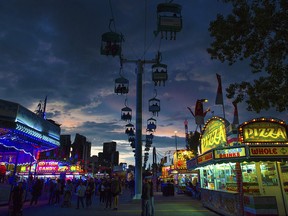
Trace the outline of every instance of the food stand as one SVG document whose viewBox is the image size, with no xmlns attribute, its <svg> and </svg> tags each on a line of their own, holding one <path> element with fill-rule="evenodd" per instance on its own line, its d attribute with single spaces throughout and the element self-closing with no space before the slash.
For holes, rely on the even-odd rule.
<svg viewBox="0 0 288 216">
<path fill-rule="evenodd" d="M 204 206 L 224 215 L 287 215 L 288 211 L 288 156 L 288 149 L 287 126 L 283 121 L 272 118 L 260 118 L 245 122 L 238 127 L 238 142 L 231 144 L 227 142 L 226 129 L 230 127 L 226 120 L 220 117 L 215 116 L 206 122 L 200 138 L 200 148 L 201 154 L 197 157 L 187 162 L 187 166 L 188 170 L 195 169 L 200 171 L 201 190 L 201 200 Z"/>
</svg>

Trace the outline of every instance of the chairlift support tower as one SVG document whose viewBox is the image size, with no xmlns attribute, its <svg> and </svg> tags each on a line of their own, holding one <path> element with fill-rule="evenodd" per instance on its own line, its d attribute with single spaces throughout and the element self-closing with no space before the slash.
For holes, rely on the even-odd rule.
<svg viewBox="0 0 288 216">
<path fill-rule="evenodd" d="M 135 137 L 135 194 L 134 199 L 141 199 L 142 189 L 142 107 L 143 95 L 142 91 L 143 79 L 143 74 L 144 72 L 143 65 L 148 64 L 154 64 L 159 63 L 159 54 L 158 54 L 155 59 L 149 60 L 142 60 L 140 59 L 136 60 L 120 59 L 122 64 L 125 63 L 135 63 L 137 66 L 137 72 L 136 93 L 136 127 L 135 132 L 136 130 Z"/>
</svg>

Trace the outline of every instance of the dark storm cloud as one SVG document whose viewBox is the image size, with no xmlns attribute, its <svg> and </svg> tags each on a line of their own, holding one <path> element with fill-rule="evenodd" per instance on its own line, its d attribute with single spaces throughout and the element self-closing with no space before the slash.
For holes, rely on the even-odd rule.
<svg viewBox="0 0 288 216">
<path fill-rule="evenodd" d="M 186 107 L 194 109 L 196 100 L 200 98 L 206 98 L 210 101 L 203 106 L 206 108 L 210 107 L 214 114 L 222 116 L 222 107 L 214 105 L 217 88 L 216 72 L 222 75 L 223 92 L 229 83 L 241 80 L 253 80 L 248 64 L 244 62 L 238 63 L 230 67 L 211 59 L 206 50 L 212 41 L 208 32 L 209 22 L 216 18 L 217 13 L 228 14 L 230 6 L 221 1 L 183 0 L 173 1 L 182 5 L 183 28 L 177 35 L 176 40 L 161 40 L 159 34 L 156 38 L 153 32 L 157 29 L 157 20 L 156 7 L 162 1 L 145 1 L 123 0 L 100 1 L 90 0 L 10 0 L 0 2 L 0 65 L 1 99 L 16 102 L 35 111 L 38 101 L 48 97 L 47 110 L 47 115 L 61 124 L 61 132 L 72 134 L 79 133 L 91 141 L 93 146 L 99 146 L 104 142 L 119 140 L 119 151 L 130 153 L 132 163 L 134 159 L 132 150 L 127 141 L 127 136 L 124 132 L 126 122 L 121 121 L 121 108 L 127 105 L 132 108 L 132 123 L 135 124 L 136 102 L 136 63 L 122 64 L 124 70 L 120 71 L 120 63 L 118 57 L 100 55 L 101 35 L 109 30 L 109 20 L 114 17 L 111 29 L 123 34 L 125 40 L 122 45 L 124 58 L 132 60 L 144 59 L 149 60 L 154 58 L 159 50 L 162 54 L 162 62 L 168 66 L 168 79 L 165 86 L 154 86 L 151 77 L 151 64 L 144 65 L 143 86 L 143 129 L 145 137 L 146 120 L 152 115 L 148 110 L 148 100 L 155 97 L 155 88 L 157 98 L 161 100 L 161 110 L 157 119 L 157 130 L 153 142 L 153 146 L 174 148 L 174 140 L 172 136 L 175 130 L 179 131 L 179 136 L 184 137 L 184 128 L 183 121 L 188 118 L 189 124 L 189 129 L 194 130 L 196 126 L 193 117 Z M 130 91 L 127 97 L 114 94 L 114 79 L 121 75 L 129 80 Z M 257 115 L 246 112 L 245 104 L 239 104 L 238 108 L 240 121 L 245 121 Z M 232 122 L 233 114 L 232 102 L 224 98 L 227 119 Z M 287 115 L 267 111 L 260 114 L 271 116 L 275 115 L 287 120 Z M 184 146 L 184 138 L 178 141 Z M 208 113 L 207 118 L 211 117 L 213 113 Z"/>
</svg>

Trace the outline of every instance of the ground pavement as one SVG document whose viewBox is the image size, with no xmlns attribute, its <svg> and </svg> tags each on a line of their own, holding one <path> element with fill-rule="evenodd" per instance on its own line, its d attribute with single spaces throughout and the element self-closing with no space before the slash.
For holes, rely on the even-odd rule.
<svg viewBox="0 0 288 216">
<path fill-rule="evenodd" d="M 61 205 L 48 205 L 47 197 L 43 196 L 36 206 L 29 206 L 29 202 L 25 202 L 23 210 L 23 216 L 85 216 L 98 216 L 96 215 L 103 216 L 136 216 L 141 215 L 141 200 L 136 200 L 131 198 L 129 190 L 123 190 L 123 194 L 119 198 L 119 203 L 118 210 L 106 209 L 104 204 L 100 204 L 99 200 L 99 196 L 93 196 L 92 206 L 88 208 L 84 208 L 76 209 L 76 198 L 74 195 L 72 202 L 72 206 L 68 208 L 62 208 Z M 155 192 L 154 196 L 155 198 L 155 216 L 184 216 L 188 215 L 199 216 L 215 216 L 219 215 L 210 210 L 203 207 L 200 201 L 189 196 L 185 194 L 176 194 L 173 196 L 163 196 L 161 192 Z M 8 205 L 0 206 L 0 216 L 8 216 Z"/>
</svg>

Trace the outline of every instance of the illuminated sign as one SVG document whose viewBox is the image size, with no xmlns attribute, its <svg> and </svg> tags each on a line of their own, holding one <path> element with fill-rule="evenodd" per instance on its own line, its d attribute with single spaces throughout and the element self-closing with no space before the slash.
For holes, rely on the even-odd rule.
<svg viewBox="0 0 288 216">
<path fill-rule="evenodd" d="M 36 172 L 57 172 L 58 170 L 58 162 L 56 161 L 40 161 L 37 166 L 36 170 L 38 171 Z"/>
<path fill-rule="evenodd" d="M 239 147 L 241 148 L 234 148 L 224 149 L 214 150 L 214 152 L 215 158 L 219 159 L 222 158 L 231 158 L 242 157 L 246 156 L 245 149 L 244 147 Z"/>
<path fill-rule="evenodd" d="M 193 153 L 192 151 L 182 150 L 177 150 L 178 155 L 175 154 L 177 153 L 174 153 L 173 157 L 174 165 L 173 163 L 174 167 L 175 167 L 179 169 L 186 169 L 186 161 L 194 157 Z"/>
<path fill-rule="evenodd" d="M 197 158 L 197 162 L 198 164 L 202 163 L 207 162 L 213 159 L 213 154 L 214 153 L 210 152 L 209 153 L 202 155 Z"/>
<path fill-rule="evenodd" d="M 170 169 L 170 167 L 162 167 L 162 176 L 166 177 L 167 175 L 168 177 L 168 172 Z"/>
<path fill-rule="evenodd" d="M 37 167 L 36 164 L 33 164 L 30 169 L 30 166 L 22 166 L 20 171 L 21 173 L 26 172 L 30 172 L 28 171 L 34 172 L 36 166 L 36 170 L 38 174 L 55 174 L 63 172 L 67 172 L 75 174 L 78 173 L 82 172 L 81 166 L 75 165 L 71 165 L 71 166 L 63 164 L 62 162 L 54 161 L 41 161 L 37 163 Z"/>
<path fill-rule="evenodd" d="M 250 156 L 259 157 L 266 156 L 264 157 L 271 156 L 288 156 L 288 146 L 286 147 L 281 146 L 269 147 L 265 147 L 261 146 L 263 147 L 249 147 L 249 152 Z"/>
<path fill-rule="evenodd" d="M 288 142 L 286 128 L 282 125 L 275 122 L 270 122 L 264 121 L 266 122 L 261 121 L 263 122 L 253 122 L 243 126 L 242 133 L 244 143 L 245 142 Z"/>
<path fill-rule="evenodd" d="M 70 167 L 70 171 L 73 172 L 78 172 L 82 171 L 81 168 L 81 166 L 77 165 L 73 165 Z"/>
<path fill-rule="evenodd" d="M 209 150 L 213 148 L 226 145 L 226 136 L 225 123 L 221 119 L 213 118 L 205 126 L 203 134 L 201 138 L 201 153 L 207 152 Z"/>
</svg>

